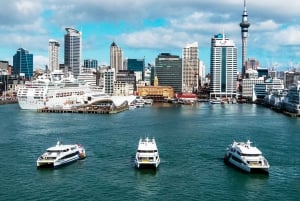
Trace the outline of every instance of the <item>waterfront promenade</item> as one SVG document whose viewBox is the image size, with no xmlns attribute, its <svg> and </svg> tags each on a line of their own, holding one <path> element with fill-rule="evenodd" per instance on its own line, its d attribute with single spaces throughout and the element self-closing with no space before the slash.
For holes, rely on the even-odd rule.
<svg viewBox="0 0 300 201">
<path fill-rule="evenodd" d="M 112 109 L 108 107 L 99 107 L 91 106 L 85 105 L 87 106 L 82 106 L 78 107 L 63 109 L 65 108 L 46 108 L 38 109 L 37 112 L 42 113 L 68 113 L 95 114 L 113 114 L 117 113 L 122 112 L 129 109 L 129 106 L 122 106 Z M 283 110 L 279 110 L 275 108 L 269 107 L 270 106 L 264 104 L 258 103 L 258 105 L 261 105 L 272 110 L 290 117 L 300 117 L 300 114 L 288 112 Z M 17 99 L 13 98 L 10 98 L 10 99 L 3 100 L 5 99 L 0 99 L 0 105 L 7 104 L 18 104 Z M 257 103 L 243 102 L 239 102 L 236 104 L 257 104 Z M 157 102 L 153 104 L 165 104 L 167 103 L 161 102 Z M 193 103 L 196 104 L 201 104 L 201 102 L 197 102 L 199 103 Z M 166 104 L 175 104 L 170 102 Z M 227 104 L 231 104 L 229 103 L 224 103 Z M 204 101 L 202 102 L 206 102 L 208 101 Z"/>
<path fill-rule="evenodd" d="M 111 114 L 118 113 L 123 111 L 128 110 L 129 107 L 127 106 L 123 106 L 117 107 L 113 109 L 109 107 L 105 107 L 89 106 L 79 106 L 81 107 L 67 108 L 69 109 L 57 108 L 46 108 L 38 109 L 37 112 L 50 113 L 71 113 L 94 114 Z"/>
</svg>

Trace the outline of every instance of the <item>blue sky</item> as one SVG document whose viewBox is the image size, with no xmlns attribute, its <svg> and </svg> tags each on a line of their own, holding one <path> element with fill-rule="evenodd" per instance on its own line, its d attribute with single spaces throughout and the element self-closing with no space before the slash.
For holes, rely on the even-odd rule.
<svg viewBox="0 0 300 201">
<path fill-rule="evenodd" d="M 208 74 L 210 63 L 210 41 L 213 35 L 224 31 L 228 38 L 233 40 L 238 48 L 239 70 L 241 65 L 241 36 L 239 24 L 242 20 L 243 0 L 225 0 L 221 1 L 203 0 L 118 0 L 111 1 L 103 0 L 86 0 L 82 1 L 66 0 L 0 0 L 5 7 L 0 13 L 0 60 L 8 60 L 12 65 L 12 58 L 18 48 L 22 47 L 34 54 L 34 68 L 43 68 L 48 62 L 48 39 L 54 39 L 60 42 L 60 63 L 63 63 L 63 43 L 65 31 L 65 27 L 72 27 L 82 31 L 83 41 L 83 59 L 97 59 L 100 64 L 109 64 L 109 47 L 114 40 L 123 50 L 125 58 L 145 58 L 146 62 L 153 63 L 160 52 L 169 52 L 180 56 L 183 46 L 197 41 L 199 45 L 199 57 L 205 63 Z M 253 0 L 247 0 L 248 19 L 250 23 L 248 42 L 248 58 L 258 58 L 261 66 L 269 68 L 274 67 L 279 70 L 286 70 L 291 67 L 300 67 L 300 11 L 300 1 L 290 0 L 275 0 L 271 1 Z"/>
</svg>

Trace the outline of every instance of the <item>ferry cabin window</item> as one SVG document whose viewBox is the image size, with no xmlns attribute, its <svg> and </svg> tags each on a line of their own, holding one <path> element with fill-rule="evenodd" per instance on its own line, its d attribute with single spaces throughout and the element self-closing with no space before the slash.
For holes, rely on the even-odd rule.
<svg viewBox="0 0 300 201">
<path fill-rule="evenodd" d="M 241 154 L 241 156 L 248 156 L 257 157 L 261 155 L 259 154 Z"/>
<path fill-rule="evenodd" d="M 232 159 L 240 163 L 244 163 L 242 160 L 234 156 L 232 156 Z"/>
<path fill-rule="evenodd" d="M 136 152 L 141 153 L 153 153 L 158 151 L 149 150 L 147 151 L 139 150 Z"/>
</svg>

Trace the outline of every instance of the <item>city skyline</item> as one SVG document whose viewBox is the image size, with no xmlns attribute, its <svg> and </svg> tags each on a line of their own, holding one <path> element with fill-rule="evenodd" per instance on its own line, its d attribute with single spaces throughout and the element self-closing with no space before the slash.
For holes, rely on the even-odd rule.
<svg viewBox="0 0 300 201">
<path fill-rule="evenodd" d="M 62 45 L 64 41 L 65 27 L 72 27 L 82 32 L 82 65 L 84 59 L 96 59 L 101 64 L 110 65 L 110 45 L 114 40 L 123 50 L 124 58 L 145 58 L 145 63 L 154 63 L 155 59 L 160 53 L 167 52 L 176 55 L 182 56 L 182 49 L 187 43 L 199 42 L 199 59 L 203 61 L 206 66 L 206 72 L 209 72 L 210 61 L 210 41 L 212 36 L 223 32 L 234 41 L 238 49 L 238 71 L 241 72 L 242 44 L 239 22 L 241 22 L 244 5 L 244 0 L 231 0 L 215 2 L 205 0 L 200 2 L 192 0 L 182 1 L 175 0 L 159 2 L 152 0 L 145 1 L 127 0 L 121 0 L 113 2 L 88 0 L 83 2 L 72 2 L 71 6 L 69 1 L 45 0 L 36 2 L 28 0 L 18 1 L 5 1 L 6 8 L 2 13 L 0 31 L 0 60 L 8 60 L 12 66 L 12 59 L 15 52 L 19 47 L 29 50 L 34 56 L 34 68 L 43 68 L 49 63 L 48 52 L 48 42 L 50 38 L 56 40 Z M 300 45 L 300 27 L 297 23 L 300 17 L 297 9 L 300 2 L 277 0 L 271 3 L 255 0 L 247 1 L 248 19 L 250 24 L 248 39 L 247 58 L 256 58 L 262 67 L 270 68 L 274 66 L 280 70 L 287 70 L 289 66 L 299 67 Z M 62 64 L 64 54 L 61 47 L 60 52 L 60 61 Z"/>
</svg>

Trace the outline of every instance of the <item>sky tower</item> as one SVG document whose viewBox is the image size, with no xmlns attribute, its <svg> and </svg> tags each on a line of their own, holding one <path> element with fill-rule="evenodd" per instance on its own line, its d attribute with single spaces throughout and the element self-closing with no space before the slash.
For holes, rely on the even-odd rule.
<svg viewBox="0 0 300 201">
<path fill-rule="evenodd" d="M 245 64 L 247 53 L 247 43 L 248 33 L 248 29 L 250 25 L 250 23 L 248 21 L 248 17 L 246 5 L 246 0 L 244 0 L 244 9 L 242 17 L 242 22 L 240 24 L 241 29 L 242 43 L 242 74 L 244 78 L 245 72 Z"/>
</svg>

